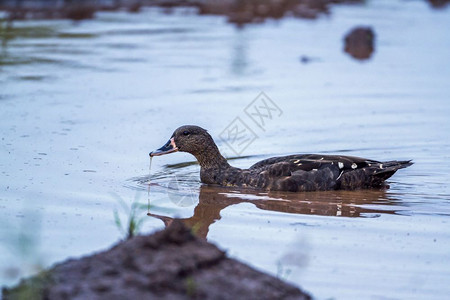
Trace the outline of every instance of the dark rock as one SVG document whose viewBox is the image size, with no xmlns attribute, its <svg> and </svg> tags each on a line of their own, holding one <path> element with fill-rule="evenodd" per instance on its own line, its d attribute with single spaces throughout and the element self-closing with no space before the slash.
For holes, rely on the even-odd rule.
<svg viewBox="0 0 450 300">
<path fill-rule="evenodd" d="M 89 4 L 83 3 L 75 3 L 65 6 L 62 10 L 62 17 L 76 21 L 78 21 L 86 19 L 91 19 L 94 17 L 96 9 L 95 6 Z"/>
<path fill-rule="evenodd" d="M 299 59 L 301 63 L 305 64 L 309 63 L 314 59 L 310 57 L 305 55 L 302 55 Z"/>
<path fill-rule="evenodd" d="M 345 44 L 345 48 L 344 50 L 354 58 L 362 60 L 370 58 L 374 50 L 374 44 L 375 34 L 371 27 L 356 27 L 349 32 L 344 38 Z"/>
<path fill-rule="evenodd" d="M 142 7 L 142 3 L 141 1 L 137 1 L 135 2 L 131 2 L 128 7 L 127 9 L 129 12 L 136 13 L 140 11 Z"/>
<path fill-rule="evenodd" d="M 138 236 L 120 243 L 107 251 L 75 260 L 69 260 L 57 265 L 45 272 L 23 281 L 16 287 L 2 290 L 4 299 L 190 299 L 249 299 L 257 297 L 259 299 L 310 299 L 310 296 L 295 287 L 283 282 L 276 278 L 255 270 L 235 260 L 226 257 L 225 253 L 213 245 L 192 235 L 190 230 L 179 220 L 174 220 L 168 228 L 149 236 Z"/>
<path fill-rule="evenodd" d="M 450 2 L 450 0 L 427 0 L 433 8 L 440 9 L 446 7 Z"/>
</svg>

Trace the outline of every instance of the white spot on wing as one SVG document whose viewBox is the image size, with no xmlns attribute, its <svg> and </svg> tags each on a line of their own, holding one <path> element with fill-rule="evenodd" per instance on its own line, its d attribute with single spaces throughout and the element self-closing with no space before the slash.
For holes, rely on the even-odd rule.
<svg viewBox="0 0 450 300">
<path fill-rule="evenodd" d="M 338 162 L 338 166 L 341 170 L 344 166 L 345 165 L 341 162 Z"/>
<path fill-rule="evenodd" d="M 380 164 L 380 168 L 383 169 L 383 164 Z"/>
<path fill-rule="evenodd" d="M 356 163 L 352 163 L 351 167 L 353 168 L 351 169 L 356 169 L 357 168 L 357 164 Z"/>
</svg>

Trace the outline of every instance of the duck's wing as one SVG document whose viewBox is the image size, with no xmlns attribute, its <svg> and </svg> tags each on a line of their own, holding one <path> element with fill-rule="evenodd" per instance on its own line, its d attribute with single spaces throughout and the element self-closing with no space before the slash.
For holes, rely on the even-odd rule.
<svg viewBox="0 0 450 300">
<path fill-rule="evenodd" d="M 248 170 L 266 168 L 271 168 L 280 163 L 286 163 L 290 166 L 289 171 L 294 171 L 298 169 L 307 171 L 316 168 L 329 164 L 333 165 L 336 164 L 339 169 L 351 169 L 362 168 L 373 164 L 382 163 L 380 162 L 363 158 L 351 156 L 330 155 L 308 154 L 302 154 L 298 155 L 294 155 L 279 157 L 275 157 L 263 160 L 251 166 Z"/>
<path fill-rule="evenodd" d="M 265 188 L 273 190 L 296 191 L 322 190 L 339 189 L 352 189 L 365 187 L 378 186 L 386 179 L 393 175 L 397 169 L 406 167 L 412 164 L 410 161 L 397 161 L 383 162 L 357 157 L 350 156 L 328 155 L 307 154 L 305 155 L 294 155 L 282 157 L 270 158 L 259 162 L 251 167 L 249 171 L 260 173 L 259 182 L 263 183 Z"/>
</svg>

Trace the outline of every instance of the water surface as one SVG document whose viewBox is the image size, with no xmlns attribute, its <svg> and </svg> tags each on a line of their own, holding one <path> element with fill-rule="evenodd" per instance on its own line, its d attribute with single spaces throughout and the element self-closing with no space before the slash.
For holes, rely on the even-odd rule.
<svg viewBox="0 0 450 300">
<path fill-rule="evenodd" d="M 95 20 L 76 23 L 65 21 L 32 21 L 15 23 L 15 35 L 3 43 L 0 59 L 0 114 L 1 144 L 0 240 L 2 285 L 17 282 L 18 277 L 33 272 L 35 264 L 47 266 L 70 257 L 77 257 L 109 247 L 123 236 L 114 223 L 113 211 L 117 209 L 125 221 L 126 215 L 117 198 L 131 205 L 135 198 L 145 209 L 150 178 L 150 217 L 144 208 L 140 214 L 145 220 L 141 232 L 152 232 L 162 228 L 175 217 L 183 218 L 203 236 L 242 261 L 300 286 L 319 299 L 444 298 L 450 293 L 450 232 L 449 228 L 450 108 L 450 34 L 450 10 L 431 10 L 426 3 L 411 1 L 369 1 L 364 5 L 333 7 L 331 15 L 310 21 L 287 18 L 237 29 L 220 16 L 196 16 L 191 10 L 177 10 L 171 15 L 157 9 L 148 9 L 138 14 L 102 13 Z M 232 165 L 245 167 L 270 156 L 298 153 L 336 153 L 366 157 L 379 160 L 413 159 L 414 165 L 399 172 L 389 180 L 390 189 L 348 192 L 270 193 L 200 185 L 198 168 L 189 154 L 177 153 L 153 159 L 152 176 L 148 175 L 148 153 L 164 144 L 174 129 L 183 124 L 195 124 L 208 129 Z M 376 34 L 376 50 L 370 60 L 356 61 L 343 52 L 342 38 L 354 25 L 372 25 Z M 238 156 L 221 138 L 221 134 L 238 116 L 257 136 Z M 281 110 L 260 128 L 244 111 L 260 93 L 264 92 Z M 312 59 L 302 64 L 302 55 Z"/>
</svg>

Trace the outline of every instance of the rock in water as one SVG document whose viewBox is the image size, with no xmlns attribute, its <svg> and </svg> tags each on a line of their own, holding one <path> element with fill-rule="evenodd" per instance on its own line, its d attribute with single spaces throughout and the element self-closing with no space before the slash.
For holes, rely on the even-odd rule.
<svg viewBox="0 0 450 300">
<path fill-rule="evenodd" d="M 353 57 L 362 60 L 370 58 L 374 50 L 374 42 L 375 34 L 371 27 L 356 27 L 349 32 L 344 38 L 345 44 L 345 51 Z"/>
</svg>

